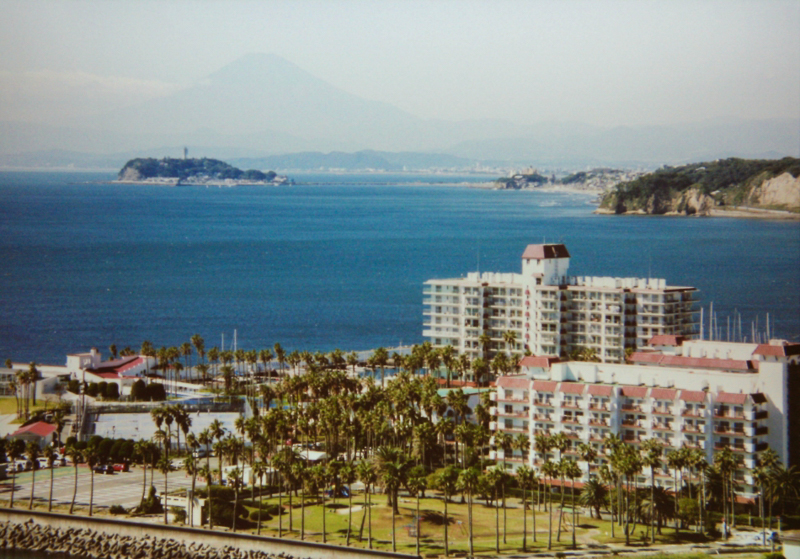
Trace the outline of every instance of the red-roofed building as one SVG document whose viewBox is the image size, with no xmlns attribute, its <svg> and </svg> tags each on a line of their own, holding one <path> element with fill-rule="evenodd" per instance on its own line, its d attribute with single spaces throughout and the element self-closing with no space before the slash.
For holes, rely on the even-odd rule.
<svg viewBox="0 0 800 559">
<path fill-rule="evenodd" d="M 9 438 L 24 441 L 26 444 L 31 441 L 37 443 L 42 450 L 45 447 L 56 439 L 56 433 L 57 429 L 55 425 L 40 421 L 29 424 L 19 429 L 10 435 Z"/>
</svg>

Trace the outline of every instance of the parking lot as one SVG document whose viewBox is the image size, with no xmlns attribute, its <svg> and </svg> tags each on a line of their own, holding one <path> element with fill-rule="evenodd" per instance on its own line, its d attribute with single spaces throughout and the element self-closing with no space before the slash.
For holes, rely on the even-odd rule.
<svg viewBox="0 0 800 559">
<path fill-rule="evenodd" d="M 133 466 L 129 472 L 116 472 L 110 475 L 94 474 L 94 506 L 107 507 L 118 505 L 128 508 L 138 505 L 142 496 L 143 480 L 143 469 L 139 466 Z M 53 469 L 53 503 L 67 504 L 71 502 L 74 488 L 75 468 L 71 464 Z M 91 481 L 91 473 L 84 463 L 78 466 L 78 484 L 76 498 L 76 505 L 89 505 Z M 47 503 L 50 489 L 50 471 L 46 469 L 36 470 L 34 500 Z M 16 474 L 15 504 L 29 499 L 33 472 L 28 471 Z M 181 469 L 168 474 L 168 488 L 170 492 L 180 488 L 191 488 L 192 478 Z M 0 500 L 6 501 L 10 498 L 11 480 L 10 474 L 8 479 L 0 481 Z M 160 495 L 164 488 L 164 476 L 157 471 L 152 476 L 154 486 Z M 147 488 L 150 484 L 151 471 L 148 467 L 147 474 Z M 211 458 L 212 469 L 218 466 L 216 458 Z M 206 481 L 198 479 L 198 486 L 204 486 Z"/>
</svg>

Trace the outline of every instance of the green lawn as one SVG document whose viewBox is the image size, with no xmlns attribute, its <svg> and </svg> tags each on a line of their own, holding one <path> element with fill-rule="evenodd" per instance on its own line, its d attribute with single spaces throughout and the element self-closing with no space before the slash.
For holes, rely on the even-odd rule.
<svg viewBox="0 0 800 559">
<path fill-rule="evenodd" d="M 443 501 L 439 498 L 427 498 L 420 501 L 420 543 L 422 556 L 440 556 L 444 551 Z M 495 552 L 495 508 L 476 502 L 473 506 L 473 536 L 475 553 L 490 554 Z M 522 552 L 523 526 L 521 500 L 509 499 L 506 512 L 507 519 L 505 541 L 503 533 L 503 509 L 499 509 L 500 539 L 500 552 L 508 554 Z M 580 515 L 575 538 L 579 547 L 589 544 L 625 543 L 622 529 L 617 529 L 615 538 L 611 538 L 611 525 L 608 519 L 599 520 Z M 448 504 L 450 551 L 455 554 L 467 554 L 469 532 L 467 506 L 460 504 L 460 496 Z M 391 550 L 392 516 L 384 495 L 372 495 L 372 523 L 373 549 Z M 413 498 L 400 495 L 400 515 L 395 518 L 397 548 L 398 552 L 415 553 L 415 539 L 409 527 L 413 525 L 417 505 Z M 327 543 L 345 545 L 348 519 L 348 499 L 337 499 L 335 503 L 328 499 L 325 508 Z M 527 547 L 530 552 L 546 551 L 548 540 L 548 512 L 536 512 L 536 541 L 533 540 L 531 511 L 527 513 Z M 571 510 L 565 509 L 560 540 L 557 535 L 558 506 L 553 509 L 552 550 L 559 551 L 571 549 L 572 540 Z M 322 542 L 322 505 L 316 504 L 305 507 L 305 540 Z M 352 521 L 351 546 L 367 547 L 368 522 L 364 522 L 363 541 L 358 540 L 359 530 L 364 515 L 362 494 L 354 495 Z M 292 532 L 287 535 L 289 524 L 288 500 L 284 495 L 283 504 L 287 510 L 283 516 L 284 537 L 300 539 L 301 511 L 298 498 L 294 498 L 292 514 Z M 695 541 L 699 535 L 682 531 L 677 539 L 673 530 L 663 527 L 661 536 L 657 536 L 657 543 L 673 543 Z M 262 535 L 278 536 L 278 517 L 262 523 Z M 641 531 L 648 528 L 639 524 L 631 543 L 639 544 Z M 263 501 L 278 504 L 277 496 Z"/>
<path fill-rule="evenodd" d="M 17 405 L 16 398 L 12 397 L 0 397 L 0 415 L 11 414 L 16 414 L 17 410 Z M 41 410 L 45 409 L 45 402 L 37 401 L 36 405 L 30 404 L 29 408 L 30 412 L 37 410 Z"/>
</svg>

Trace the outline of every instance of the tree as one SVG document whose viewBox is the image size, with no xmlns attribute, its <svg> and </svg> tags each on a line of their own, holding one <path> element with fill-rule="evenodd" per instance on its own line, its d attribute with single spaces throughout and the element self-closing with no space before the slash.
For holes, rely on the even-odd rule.
<svg viewBox="0 0 800 559">
<path fill-rule="evenodd" d="M 500 552 L 499 537 L 499 509 L 500 505 L 499 488 L 503 486 L 505 482 L 505 470 L 497 466 L 490 469 L 486 474 L 486 480 L 493 493 L 495 513 L 495 552 L 499 554 Z"/>
<path fill-rule="evenodd" d="M 190 515 L 190 527 L 194 527 L 193 520 L 194 522 L 194 514 L 193 514 L 196 483 L 196 479 L 199 472 L 199 468 L 195 457 L 190 453 L 184 460 L 183 465 L 187 474 L 192 476 L 192 482 L 190 498 L 191 502 L 189 509 Z"/>
<path fill-rule="evenodd" d="M 396 541 L 395 518 L 399 513 L 398 502 L 398 492 L 400 487 L 406 480 L 406 476 L 410 462 L 401 450 L 395 447 L 384 447 L 379 448 L 376 456 L 381 474 L 382 480 L 389 496 L 392 513 L 392 550 L 396 553 Z"/>
<path fill-rule="evenodd" d="M 516 472 L 518 482 L 523 492 L 523 552 L 527 552 L 527 492 L 534 489 L 538 484 L 537 476 L 535 471 L 526 465 L 522 465 Z M 532 515 L 533 519 L 533 541 L 536 542 L 536 519 L 534 510 Z"/>
<path fill-rule="evenodd" d="M 457 490 L 459 473 L 456 467 L 451 465 L 446 467 L 441 471 L 436 480 L 438 487 L 443 491 L 444 495 L 443 501 L 444 503 L 444 536 L 445 556 L 449 555 L 448 527 L 449 523 L 448 510 L 448 506 L 449 496 Z"/>
<path fill-rule="evenodd" d="M 26 446 L 25 455 L 32 465 L 32 469 L 31 490 L 29 504 L 29 510 L 32 510 L 35 484 L 35 473 L 38 467 L 38 460 L 40 453 L 40 449 L 38 443 L 30 440 Z"/>
<path fill-rule="evenodd" d="M 92 439 L 83 453 L 83 457 L 90 471 L 91 476 L 90 479 L 90 499 L 89 516 L 93 516 L 93 500 L 94 478 L 94 468 L 97 464 L 99 459 L 99 449 Z"/>
<path fill-rule="evenodd" d="M 651 476 L 650 520 L 651 544 L 655 544 L 655 519 L 654 515 L 655 497 L 655 469 L 661 466 L 661 459 L 663 448 L 661 442 L 657 439 L 648 439 L 642 443 L 642 449 L 645 453 L 643 460 L 643 464 L 650 468 Z"/>
<path fill-rule="evenodd" d="M 356 468 L 352 462 L 346 462 L 339 471 L 339 475 L 342 482 L 348 484 L 348 498 L 349 502 L 348 511 L 348 525 L 346 539 L 346 546 L 349 546 L 352 528 L 352 489 L 351 485 L 357 478 L 357 473 Z"/>
<path fill-rule="evenodd" d="M 82 453 L 76 444 L 68 444 L 66 448 L 66 453 L 70 458 L 74 466 L 74 482 L 72 499 L 70 507 L 69 514 L 72 515 L 74 508 L 78 483 L 78 464 L 82 458 Z M 13 484 L 12 486 L 12 492 L 13 490 Z"/>
<path fill-rule="evenodd" d="M 580 500 L 581 504 L 589 509 L 590 515 L 592 517 L 592 510 L 596 513 L 598 520 L 602 520 L 600 510 L 607 502 L 608 490 L 606 486 L 598 480 L 593 478 L 586 481 L 581 491 Z"/>
<path fill-rule="evenodd" d="M 56 457 L 56 453 L 54 448 L 50 444 L 44 448 L 43 455 L 47 462 L 47 466 L 50 471 L 50 483 L 48 505 L 48 512 L 52 512 L 52 504 L 53 482 L 53 469 Z"/>
<path fill-rule="evenodd" d="M 416 548 L 416 555 L 420 557 L 420 495 L 427 487 L 426 478 L 422 475 L 417 475 L 410 478 L 407 485 L 408 489 L 413 493 L 416 499 L 416 519 L 415 524 Z"/>
<path fill-rule="evenodd" d="M 545 479 L 545 485 L 547 488 L 547 492 L 549 496 L 549 503 L 546 505 L 548 509 L 548 550 L 552 550 L 552 488 L 546 485 L 549 478 L 551 481 L 557 477 L 559 473 L 559 468 L 556 463 L 551 460 L 547 459 L 540 469 Z"/>
<path fill-rule="evenodd" d="M 377 474 L 373 466 L 370 462 L 363 460 L 358 464 L 357 469 L 358 477 L 365 486 L 365 498 L 364 517 L 362 517 L 361 529 L 359 535 L 359 541 L 362 541 L 364 518 L 368 516 L 368 548 L 372 549 L 371 513 L 371 488 L 377 480 Z"/>
<path fill-rule="evenodd" d="M 164 487 L 163 498 L 164 524 L 168 525 L 168 475 L 171 468 L 171 463 L 168 457 L 166 455 L 161 457 L 157 465 L 158 469 L 164 476 Z M 235 510 L 234 515 L 235 517 Z"/>
<path fill-rule="evenodd" d="M 459 475 L 457 485 L 458 489 L 463 491 L 467 494 L 468 516 L 469 552 L 469 556 L 474 556 L 473 535 L 473 495 L 478 489 L 481 483 L 481 475 L 479 469 L 472 467 L 461 471 Z"/>
<path fill-rule="evenodd" d="M 561 466 L 563 475 L 571 480 L 572 523 L 572 545 L 573 549 L 577 549 L 576 540 L 576 512 L 577 508 L 576 504 L 574 491 L 575 485 L 575 479 L 581 476 L 582 472 L 574 460 L 568 458 L 563 460 Z M 562 496 L 563 494 L 563 485 L 562 487 Z"/>
<path fill-rule="evenodd" d="M 15 461 L 22 457 L 25 450 L 25 442 L 19 439 L 13 439 L 8 443 L 6 451 L 7 456 L 11 465 L 12 477 L 10 502 L 9 507 L 13 509 L 14 500 L 15 484 L 16 466 Z"/>
</svg>

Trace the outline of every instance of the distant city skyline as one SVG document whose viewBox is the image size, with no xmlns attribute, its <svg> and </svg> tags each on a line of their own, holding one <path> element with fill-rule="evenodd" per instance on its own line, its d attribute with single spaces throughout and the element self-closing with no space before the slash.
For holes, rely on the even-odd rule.
<svg viewBox="0 0 800 559">
<path fill-rule="evenodd" d="M 598 1 L 405 2 L 317 1 L 283 2 L 60 2 L 3 0 L 0 27 L 0 121 L 27 121 L 56 125 L 93 113 L 116 109 L 180 91 L 247 53 L 273 53 L 342 90 L 369 100 L 387 103 L 420 118 L 457 121 L 497 119 L 523 124 L 546 122 L 579 122 L 603 126 L 669 125 L 727 118 L 759 119 L 800 117 L 800 3 L 795 1 L 657 2 Z"/>
</svg>

